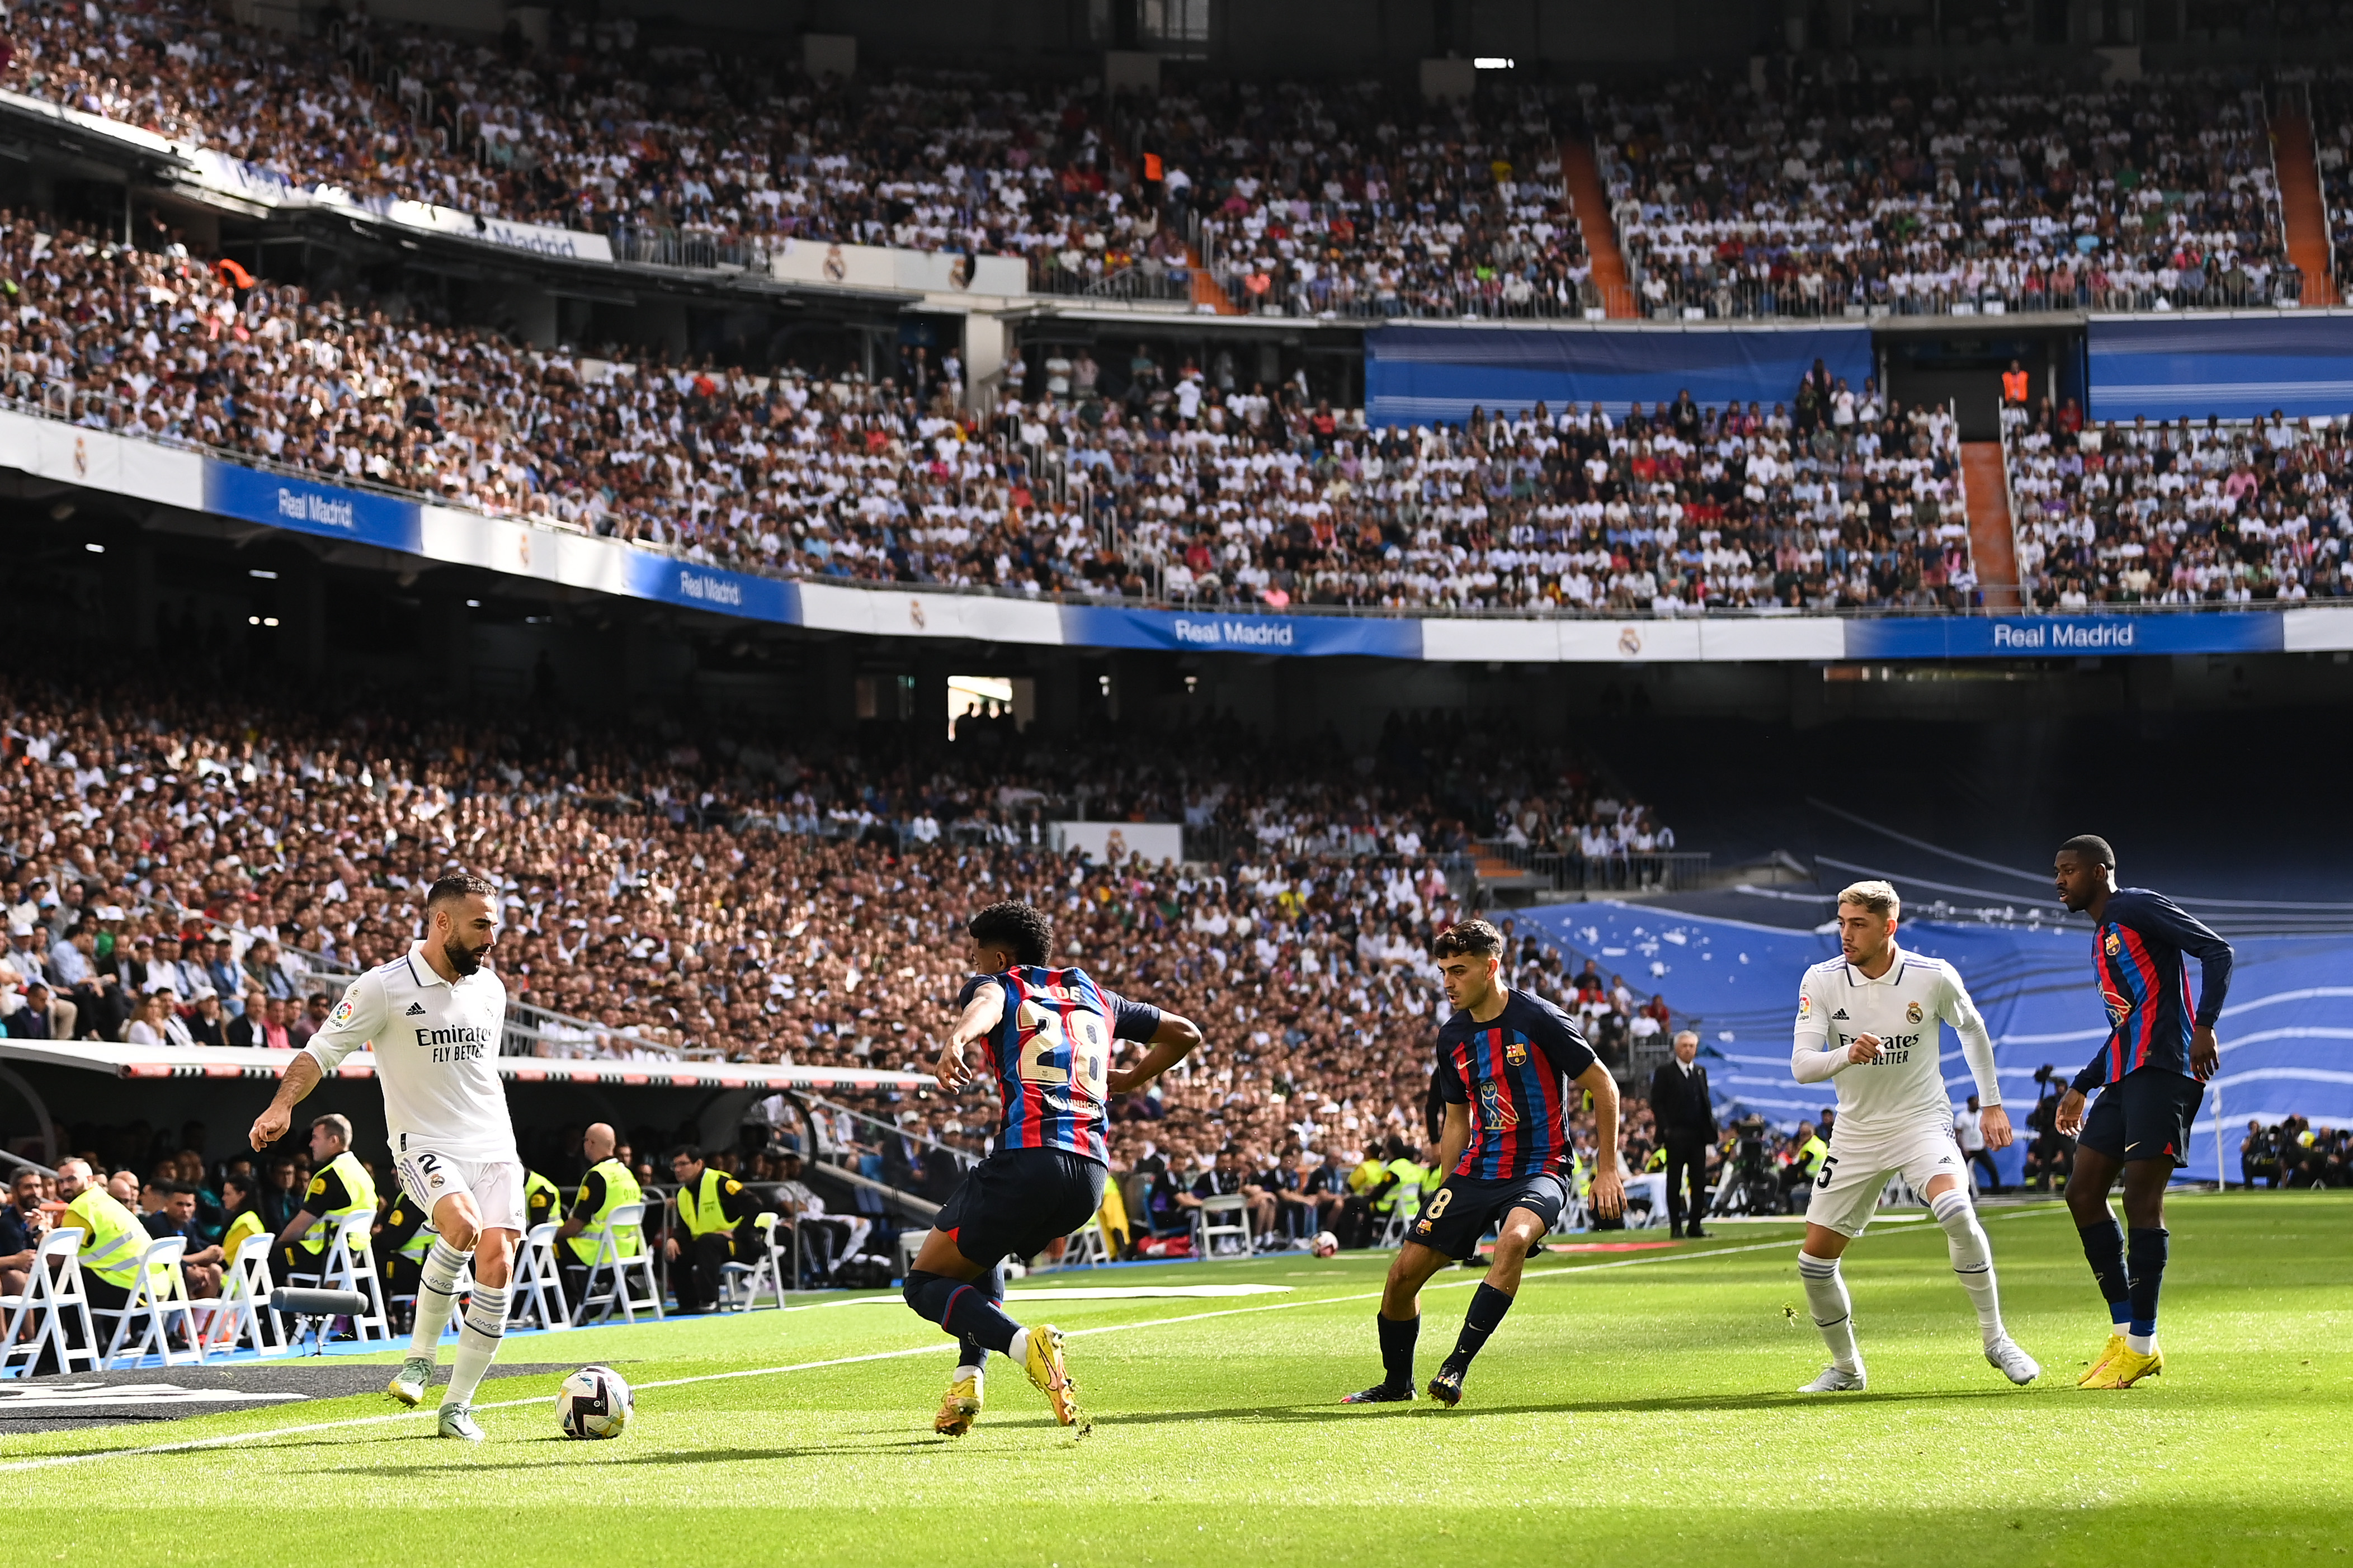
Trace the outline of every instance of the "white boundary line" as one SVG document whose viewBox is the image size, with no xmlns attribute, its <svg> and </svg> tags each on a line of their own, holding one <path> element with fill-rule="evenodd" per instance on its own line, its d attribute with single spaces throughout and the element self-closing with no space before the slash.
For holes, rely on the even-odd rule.
<svg viewBox="0 0 2353 1568">
<path fill-rule="evenodd" d="M 420 1409 L 384 1415 L 350 1417 L 177 1442 L 30 1458 L 0 1464 L 0 1473 L 27 1471 L 128 1457 L 141 1457 L 264 1442 L 280 1437 L 407 1421 L 436 1415 L 438 1412 Z M 940 1353 L 945 1346 L 938 1340 L 922 1346 L 636 1384 L 638 1391 L 774 1375 Z M 1092 1336 L 1222 1318 L 1379 1299 L 1383 1292 L 1375 1290 L 1190 1313 L 1132 1322 L 1066 1331 L 1066 1337 Z M 1796 1238 L 1786 1237 L 1773 1241 L 1683 1253 L 1665 1253 L 1527 1271 L 1523 1282 L 1535 1282 L 1588 1272 L 1683 1262 L 1788 1247 L 1796 1245 Z M 502 1409 L 547 1403 L 548 1395 L 475 1404 L 473 1410 Z M 2065 1210 L 2065 1205 L 2057 1203 L 1982 1218 L 2015 1218 Z M 1424 1290 L 1472 1288 L 1484 1277 L 1426 1283 Z M 1926 1228 L 1899 1230 L 1898 1235 L 1926 1235 Z"/>
</svg>

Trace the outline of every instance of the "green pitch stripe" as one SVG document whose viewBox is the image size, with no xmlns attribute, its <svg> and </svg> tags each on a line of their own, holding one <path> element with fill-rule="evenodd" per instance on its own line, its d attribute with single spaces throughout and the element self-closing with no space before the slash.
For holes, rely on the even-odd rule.
<svg viewBox="0 0 2353 1568">
<path fill-rule="evenodd" d="M 385 1415 L 349 1417 L 186 1441 L 32 1458 L 0 1464 L 0 1473 L 35 1470 L 128 1457 L 142 1457 L 257 1443 L 274 1438 L 436 1417 L 438 1411 L 419 1409 Z M 940 1353 L 943 1342 L 936 1340 L 921 1346 L 641 1383 L 635 1389 L 645 1390 L 776 1375 Z M 1131 1322 L 1066 1331 L 1066 1337 L 1081 1337 L 1162 1327 L 1223 1318 L 1380 1299 L 1381 1291 L 1374 1290 L 1197 1312 Z M 1677 1253 L 1666 1253 L 1526 1271 L 1523 1281 L 1540 1281 L 1591 1272 L 1682 1263 L 1789 1247 L 1793 1241 L 1786 1237 L 1773 1241 Z M 543 1395 L 476 1404 L 473 1410 L 490 1410 L 546 1404 L 551 1396 Z M 1995 1221 L 2064 1211 L 2064 1205 L 2056 1203 L 1981 1217 Z M 1474 1288 L 1480 1278 L 1429 1283 L 1424 1290 Z M 1936 1227 L 1926 1226 L 1894 1234 L 1927 1234 Z"/>
</svg>

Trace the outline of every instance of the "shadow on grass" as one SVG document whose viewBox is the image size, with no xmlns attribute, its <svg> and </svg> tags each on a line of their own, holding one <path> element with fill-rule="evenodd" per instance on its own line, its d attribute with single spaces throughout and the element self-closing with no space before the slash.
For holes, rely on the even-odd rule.
<svg viewBox="0 0 2353 1568">
<path fill-rule="evenodd" d="M 1820 1396 L 1762 1391 L 1739 1394 L 1580 1401 L 1573 1400 L 1491 1404 L 1470 1400 L 1455 1410 L 1427 1400 L 1383 1405 L 1345 1406 L 1335 1400 L 1329 1405 L 1250 1406 L 1098 1415 L 1103 1425 L 1151 1425 L 1239 1419 L 1293 1423 L 1491 1415 L 1586 1415 L 1767 1410 L 1829 1403 Z M 1933 1401 L 1981 1401 L 2020 1398 L 2015 1387 L 1976 1390 L 1862 1393 L 1837 1396 L 1836 1405 L 1917 1404 Z"/>
</svg>

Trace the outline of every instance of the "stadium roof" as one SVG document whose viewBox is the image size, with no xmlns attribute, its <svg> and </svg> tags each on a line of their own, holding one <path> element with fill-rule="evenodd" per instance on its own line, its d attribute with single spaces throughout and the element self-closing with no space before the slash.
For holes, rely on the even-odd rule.
<svg viewBox="0 0 2353 1568">
<path fill-rule="evenodd" d="M 554 1058 L 501 1056 L 493 1061 L 500 1077 L 515 1082 L 606 1084 L 675 1088 L 822 1089 L 931 1083 L 929 1075 L 891 1070 L 654 1059 Z M 279 1079 L 294 1053 L 257 1047 L 155 1047 L 99 1043 L 12 1039 L 0 1042 L 0 1060 L 81 1068 L 123 1079 Z M 361 1051 L 348 1058 L 330 1077 L 364 1079 L 375 1076 L 374 1054 Z"/>
</svg>

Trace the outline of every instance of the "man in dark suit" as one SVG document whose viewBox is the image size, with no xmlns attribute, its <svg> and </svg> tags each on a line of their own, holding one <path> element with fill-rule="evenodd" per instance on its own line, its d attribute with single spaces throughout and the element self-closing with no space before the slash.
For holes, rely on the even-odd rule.
<svg viewBox="0 0 2353 1568">
<path fill-rule="evenodd" d="M 1695 1060 L 1699 1041 L 1696 1033 L 1686 1029 L 1673 1037 L 1673 1059 L 1656 1069 L 1651 1087 L 1650 1102 L 1657 1132 L 1666 1152 L 1666 1193 L 1672 1236 L 1704 1237 L 1702 1222 L 1707 1208 L 1706 1158 L 1719 1131 L 1713 1112 L 1705 1070 Z M 1684 1180 L 1690 1184 L 1690 1220 L 1685 1229 Z"/>
</svg>

